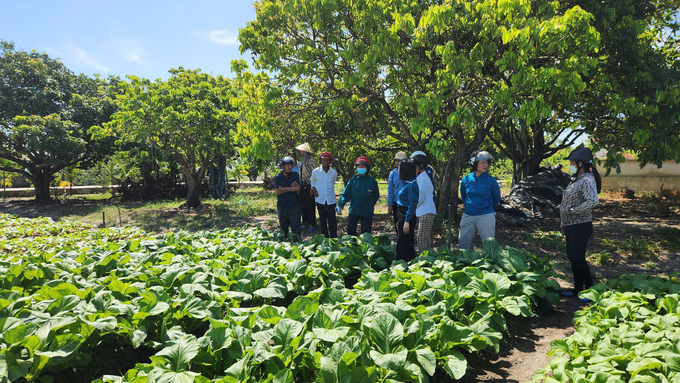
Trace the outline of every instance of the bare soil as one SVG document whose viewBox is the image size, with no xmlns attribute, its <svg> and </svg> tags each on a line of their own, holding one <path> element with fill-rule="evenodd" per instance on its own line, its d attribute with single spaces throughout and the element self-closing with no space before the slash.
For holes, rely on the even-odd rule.
<svg viewBox="0 0 680 383">
<path fill-rule="evenodd" d="M 680 271 L 680 217 L 678 204 L 670 203 L 671 215 L 657 218 L 650 196 L 627 199 L 621 193 L 611 192 L 601 194 L 601 202 L 594 212 L 594 234 L 589 243 L 588 253 L 595 282 L 603 282 L 621 275 L 635 273 L 665 274 Z M 565 338 L 574 332 L 572 322 L 573 314 L 585 305 L 574 298 L 563 298 L 558 306 L 542 305 L 536 308 L 537 315 L 532 318 L 519 318 L 508 323 L 509 330 L 501 343 L 500 352 L 486 351 L 470 356 L 470 369 L 462 382 L 526 382 L 531 380 L 537 370 L 546 367 L 551 358 L 546 356 L 552 340 Z M 534 220 L 526 227 L 497 227 L 496 238 L 500 244 L 525 249 L 532 253 L 549 258 L 556 263 L 556 270 L 564 274 L 564 280 L 559 281 L 564 288 L 571 287 L 571 274 L 564 248 L 564 241 L 559 232 L 559 220 L 555 219 Z M 97 208 L 98 201 L 64 204 L 58 203 L 38 204 L 31 201 L 11 201 L 0 204 L 0 212 L 14 214 L 25 217 L 48 216 L 58 220 L 65 216 L 73 216 L 75 210 L 84 214 Z M 272 216 L 234 218 L 229 221 L 229 226 L 236 227 L 260 225 L 267 229 L 277 230 L 276 218 Z M 379 207 L 374 218 L 373 234 L 388 234 L 394 242 L 396 237 L 385 207 Z M 183 228 L 191 230 L 191 215 L 209 214 L 209 207 L 202 212 L 182 211 L 171 209 L 154 213 L 152 220 L 162 220 L 181 215 L 186 216 L 188 224 Z M 435 225 L 435 246 L 456 246 L 457 231 L 453 230 L 452 241 L 447 241 L 447 232 L 443 224 Z M 341 216 L 338 223 L 340 235 L 345 232 L 346 216 Z M 450 381 L 447 377 L 436 375 L 431 381 L 438 382 Z M 159 231 L 168 231 L 176 228 L 161 226 Z M 478 247 L 482 244 L 478 237 L 472 245 Z M 221 219 L 220 226 L 226 222 Z"/>
</svg>

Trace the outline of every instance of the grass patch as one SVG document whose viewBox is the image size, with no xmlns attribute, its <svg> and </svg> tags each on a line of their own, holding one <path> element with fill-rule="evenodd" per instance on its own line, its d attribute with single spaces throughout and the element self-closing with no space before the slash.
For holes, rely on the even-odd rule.
<svg viewBox="0 0 680 383">
<path fill-rule="evenodd" d="M 609 266 L 617 264 L 617 262 L 611 254 L 611 253 L 605 251 L 594 253 L 586 257 L 591 264 L 599 266 Z"/>
<path fill-rule="evenodd" d="M 636 259 L 651 261 L 655 261 L 658 260 L 658 255 L 662 249 L 659 244 L 651 240 L 631 235 L 626 239 L 621 241 L 616 239 L 604 238 L 601 240 L 601 244 L 610 251 L 613 251 L 621 255 Z"/>
<path fill-rule="evenodd" d="M 546 230 L 539 228 L 535 229 L 537 230 L 524 232 L 522 234 L 524 240 L 539 246 L 545 251 L 562 252 L 566 252 L 566 245 L 564 239 L 564 235 L 558 230 Z"/>
<path fill-rule="evenodd" d="M 110 194 L 89 195 L 79 198 L 67 200 L 64 213 L 59 218 L 84 222 L 103 227 L 103 212 L 107 227 L 116 226 L 135 226 L 151 232 L 161 232 L 180 228 L 192 231 L 203 230 L 218 230 L 228 227 L 241 226 L 245 224 L 254 224 L 253 219 L 257 217 L 263 217 L 265 221 L 267 216 L 276 215 L 276 197 L 272 191 L 267 191 L 260 187 L 251 187 L 240 189 L 226 201 L 208 199 L 202 199 L 203 208 L 192 210 L 178 209 L 185 201 L 181 199 L 149 201 L 123 201 L 112 199 Z"/>
</svg>

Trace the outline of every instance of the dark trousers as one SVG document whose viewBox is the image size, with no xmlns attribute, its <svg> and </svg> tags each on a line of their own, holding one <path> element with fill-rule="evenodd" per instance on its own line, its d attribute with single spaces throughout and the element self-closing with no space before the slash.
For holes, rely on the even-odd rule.
<svg viewBox="0 0 680 383">
<path fill-rule="evenodd" d="M 283 231 L 286 236 L 289 232 L 289 226 L 291 231 L 299 236 L 301 235 L 301 219 L 300 206 L 296 205 L 292 207 L 277 207 L 278 218 L 281 230 Z"/>
<path fill-rule="evenodd" d="M 311 186 L 306 184 L 301 184 L 300 191 L 301 214 L 302 220 L 302 224 L 307 224 L 312 226 L 316 226 L 315 197 L 310 195 Z"/>
<path fill-rule="evenodd" d="M 357 225 L 360 219 L 361 223 L 361 233 L 370 233 L 372 228 L 372 217 L 362 217 L 354 215 L 348 215 L 347 222 L 347 235 L 357 236 Z"/>
<path fill-rule="evenodd" d="M 409 234 L 404 234 L 403 230 L 407 209 L 406 207 L 398 207 L 399 216 L 399 220 L 397 224 L 398 233 L 397 234 L 396 259 L 408 262 L 414 259 L 416 254 L 415 249 L 415 229 L 417 218 L 414 216 L 409 224 Z"/>
<path fill-rule="evenodd" d="M 392 216 L 394 224 L 395 233 L 398 235 L 399 232 L 398 227 L 398 223 L 399 219 L 398 212 L 399 208 L 397 204 L 395 203 L 392 207 Z"/>
<path fill-rule="evenodd" d="M 583 290 L 590 288 L 593 284 L 591 273 L 585 257 L 588 241 L 593 232 L 593 228 L 592 221 L 580 224 L 565 226 L 564 231 L 566 239 L 566 248 L 568 259 L 570 260 L 574 281 L 574 292 L 578 293 Z"/>
<path fill-rule="evenodd" d="M 322 234 L 327 237 L 332 238 L 337 238 L 337 222 L 335 210 L 336 204 L 329 205 L 321 204 L 317 203 L 317 207 L 319 214 L 319 218 L 321 230 Z"/>
</svg>

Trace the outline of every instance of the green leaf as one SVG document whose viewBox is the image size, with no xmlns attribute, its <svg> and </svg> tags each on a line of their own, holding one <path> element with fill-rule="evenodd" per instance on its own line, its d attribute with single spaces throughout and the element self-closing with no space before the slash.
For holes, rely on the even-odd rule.
<svg viewBox="0 0 680 383">
<path fill-rule="evenodd" d="M 170 343 L 170 346 L 163 349 L 156 354 L 157 356 L 161 356 L 168 360 L 172 365 L 173 371 L 178 372 L 183 371 L 198 353 L 200 348 L 200 343 L 193 336 L 185 336 L 176 341 L 177 342 Z"/>
<path fill-rule="evenodd" d="M 140 326 L 140 327 L 136 329 L 130 334 L 131 342 L 134 348 L 137 348 L 143 343 L 147 336 L 147 331 L 145 326 Z"/>
<path fill-rule="evenodd" d="M 436 367 L 436 357 L 432 350 L 428 346 L 422 345 L 415 349 L 416 358 L 419 364 L 430 376 L 434 375 Z"/>
<path fill-rule="evenodd" d="M 395 371 L 399 371 L 400 369 L 404 368 L 408 354 L 408 350 L 403 346 L 399 346 L 393 351 L 397 351 L 394 353 L 390 353 L 384 354 L 380 352 L 375 350 L 371 350 L 369 355 L 373 360 L 377 366 Z"/>
<path fill-rule="evenodd" d="M 12 328 L 12 329 L 5 331 L 2 335 L 3 341 L 10 347 L 23 341 L 29 336 L 35 333 L 38 328 L 36 324 L 31 323 L 27 323 Z"/>
<path fill-rule="evenodd" d="M 394 348 L 402 343 L 404 335 L 402 324 L 393 315 L 386 313 L 380 313 L 374 317 L 369 326 L 371 336 L 371 340 L 380 354 L 390 354 Z"/>
<path fill-rule="evenodd" d="M 319 307 L 319 303 L 307 297 L 301 296 L 294 299 L 292 303 L 287 307 L 286 312 L 286 317 L 294 320 L 298 320 L 306 316 L 312 315 L 317 311 Z"/>
<path fill-rule="evenodd" d="M 303 324 L 288 318 L 284 318 L 278 322 L 274 328 L 273 338 L 276 344 L 281 345 L 286 348 L 290 345 L 295 338 L 299 336 L 303 329 Z"/>
<path fill-rule="evenodd" d="M 317 328 L 313 328 L 312 331 L 316 337 L 324 341 L 329 342 L 335 342 L 347 335 L 350 329 L 349 327 L 343 327 L 338 327 L 333 329 Z"/>
<path fill-rule="evenodd" d="M 444 366 L 445 371 L 455 380 L 461 379 L 465 374 L 467 367 L 467 362 L 463 355 L 455 351 L 450 354 L 446 356 L 446 363 Z"/>
<path fill-rule="evenodd" d="M 163 366 L 155 366 L 153 370 L 149 374 L 148 378 L 147 383 L 194 383 L 194 378 L 200 374 L 188 371 L 174 371 L 167 368 Z"/>
<path fill-rule="evenodd" d="M 263 306 L 258 313 L 258 317 L 267 323 L 275 325 L 281 318 L 279 311 L 275 308 L 270 306 Z"/>
<path fill-rule="evenodd" d="M 32 364 L 32 359 L 26 360 L 17 359 L 15 355 L 7 349 L 0 350 L 0 377 L 8 377 L 11 382 L 25 376 Z"/>
<path fill-rule="evenodd" d="M 113 331 L 116 327 L 118 322 L 115 317 L 111 316 L 105 316 L 105 314 L 92 314 L 87 316 L 88 319 L 81 318 L 83 322 L 89 325 L 102 332 L 106 332 Z"/>
<path fill-rule="evenodd" d="M 211 326 L 204 336 L 209 339 L 210 343 L 210 347 L 212 351 L 215 351 L 231 347 L 232 342 L 232 332 L 230 328 L 224 327 L 215 327 Z"/>
</svg>

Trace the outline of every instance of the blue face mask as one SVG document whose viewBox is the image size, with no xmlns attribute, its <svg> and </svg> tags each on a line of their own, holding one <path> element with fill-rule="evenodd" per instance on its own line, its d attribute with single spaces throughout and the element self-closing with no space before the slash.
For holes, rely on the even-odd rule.
<svg viewBox="0 0 680 383">
<path fill-rule="evenodd" d="M 367 170 L 367 168 L 357 168 L 357 170 L 358 174 L 362 174 L 360 175 L 366 174 Z"/>
</svg>

